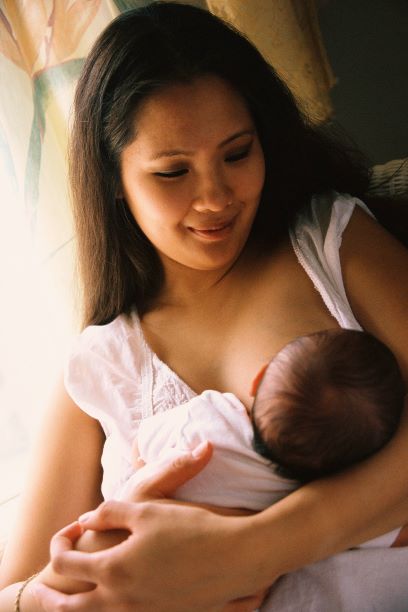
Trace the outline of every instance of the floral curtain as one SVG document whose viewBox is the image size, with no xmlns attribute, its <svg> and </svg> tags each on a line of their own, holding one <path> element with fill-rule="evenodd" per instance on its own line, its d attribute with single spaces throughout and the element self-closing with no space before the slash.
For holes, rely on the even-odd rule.
<svg viewBox="0 0 408 612">
<path fill-rule="evenodd" d="M 248 2 L 241 0 L 206 0 L 210 10 L 232 24 L 247 35 L 254 43 L 291 89 L 300 104 L 308 115 L 317 122 L 327 120 L 333 112 L 329 91 L 336 82 L 330 66 L 320 32 L 316 0 L 252 0 Z"/>
<path fill-rule="evenodd" d="M 36 425 L 53 381 L 62 367 L 64 353 L 78 324 L 75 303 L 73 230 L 68 200 L 66 150 L 70 108 L 74 89 L 85 56 L 100 31 L 120 12 L 150 3 L 142 0 L 0 0 L 0 276 L 2 291 L 0 310 L 0 524 L 6 530 L 12 510 L 10 504 L 1 503 L 16 497 L 24 471 L 22 464 L 31 434 Z M 274 27 L 271 10 L 274 6 L 280 14 L 290 15 L 298 4 L 288 0 L 218 1 L 195 0 L 190 3 L 213 10 L 245 29 L 257 44 L 260 29 L 264 28 L 269 38 Z M 288 46 L 281 46 L 281 54 L 286 55 Z M 322 61 L 314 55 L 317 68 Z M 289 37 L 297 38 L 294 28 Z M 314 0 L 306 0 L 305 5 L 312 5 Z M 296 53 L 290 61 L 298 62 Z M 316 36 L 312 33 L 308 45 Z M 0 526 L 0 549 L 2 535 Z"/>
<path fill-rule="evenodd" d="M 86 53 L 97 35 L 122 8 L 124 3 L 101 0 L 1 0 L 0 5 L 0 275 L 2 290 L 0 306 L 0 546 L 6 535 L 14 509 L 13 501 L 20 489 L 26 465 L 27 449 L 53 381 L 62 366 L 64 351 L 76 326 L 73 292 L 73 234 L 68 202 L 66 171 L 66 150 L 69 113 L 74 87 Z"/>
</svg>

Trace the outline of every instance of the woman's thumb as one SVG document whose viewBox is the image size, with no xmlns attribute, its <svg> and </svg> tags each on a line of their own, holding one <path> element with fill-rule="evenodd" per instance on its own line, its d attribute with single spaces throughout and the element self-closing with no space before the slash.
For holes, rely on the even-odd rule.
<svg viewBox="0 0 408 612">
<path fill-rule="evenodd" d="M 157 464 L 155 470 L 139 483 L 136 489 L 136 497 L 139 497 L 140 501 L 169 497 L 182 485 L 195 476 L 205 467 L 211 458 L 213 450 L 211 445 L 208 441 L 200 443 L 192 452 L 173 453 L 172 457 Z"/>
<path fill-rule="evenodd" d="M 132 514 L 132 507 L 133 503 L 157 500 L 169 497 L 182 485 L 199 473 L 207 464 L 211 458 L 213 450 L 212 445 L 207 441 L 199 444 L 193 451 L 180 453 L 165 462 L 155 465 L 154 471 L 146 471 L 148 476 L 136 484 L 132 496 L 133 501 L 129 502 L 110 500 L 102 503 L 98 508 L 79 517 L 80 524 L 87 529 L 102 530 L 117 528 L 127 528 L 129 519 Z M 135 476 L 140 476 L 145 468 L 142 468 Z"/>
</svg>

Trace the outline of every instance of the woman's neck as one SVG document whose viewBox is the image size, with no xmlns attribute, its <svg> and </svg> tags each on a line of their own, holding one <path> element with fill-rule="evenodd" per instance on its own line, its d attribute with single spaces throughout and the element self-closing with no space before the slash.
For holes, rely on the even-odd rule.
<svg viewBox="0 0 408 612">
<path fill-rule="evenodd" d="M 245 252 L 231 265 L 224 268 L 213 270 L 198 270 L 186 267 L 172 260 L 166 260 L 163 262 L 165 274 L 165 280 L 163 288 L 157 301 L 154 309 L 159 309 L 165 307 L 190 306 L 200 302 L 211 296 L 223 291 L 242 282 L 242 279 L 246 276 L 245 272 L 249 269 L 249 260 L 253 261 L 253 257 Z"/>
</svg>

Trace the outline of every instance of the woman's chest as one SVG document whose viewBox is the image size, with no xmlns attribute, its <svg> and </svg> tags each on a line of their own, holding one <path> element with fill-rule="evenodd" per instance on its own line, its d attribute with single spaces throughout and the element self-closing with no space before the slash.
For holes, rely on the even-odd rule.
<svg viewBox="0 0 408 612">
<path fill-rule="evenodd" d="M 250 393 L 253 380 L 260 369 L 288 342 L 298 336 L 338 325 L 325 306 L 322 299 L 294 256 L 288 254 L 263 274 L 241 285 L 238 290 L 230 293 L 228 299 L 203 301 L 200 305 L 177 316 L 173 311 L 172 316 L 149 318 L 144 325 L 145 335 L 150 346 L 171 369 L 197 393 L 207 389 L 232 392 L 248 406 L 251 402 Z"/>
</svg>

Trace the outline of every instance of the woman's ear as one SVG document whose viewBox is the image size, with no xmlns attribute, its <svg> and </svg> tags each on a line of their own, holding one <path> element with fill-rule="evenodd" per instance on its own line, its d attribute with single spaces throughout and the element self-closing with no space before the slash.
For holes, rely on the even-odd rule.
<svg viewBox="0 0 408 612">
<path fill-rule="evenodd" d="M 251 397 L 255 397 L 260 383 L 262 379 L 269 364 L 265 364 L 258 373 L 254 379 L 252 383 L 250 394 Z"/>
</svg>

